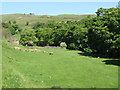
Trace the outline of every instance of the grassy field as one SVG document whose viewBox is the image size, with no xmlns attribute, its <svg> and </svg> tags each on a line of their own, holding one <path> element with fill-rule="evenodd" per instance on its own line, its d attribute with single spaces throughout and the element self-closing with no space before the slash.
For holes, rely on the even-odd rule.
<svg viewBox="0 0 120 90">
<path fill-rule="evenodd" d="M 3 44 L 2 54 L 3 56 L 3 68 L 2 66 L 3 74 L 3 81 L 2 79 L 3 87 L 6 88 L 50 88 L 54 86 L 60 87 L 63 88 L 117 88 L 118 86 L 118 66 L 114 65 L 109 65 L 105 64 L 105 60 L 109 61 L 111 59 L 101 58 L 94 58 L 86 56 L 83 56 L 77 53 L 83 53 L 80 51 L 61 49 L 55 49 L 39 47 L 35 47 L 35 48 L 49 52 L 53 52 L 55 54 L 51 55 L 47 54 L 49 53 L 35 52 L 29 52 L 17 50 L 8 47 L 10 46 L 13 47 L 18 45 L 11 44 L 4 41 Z M 21 46 L 18 47 L 26 48 L 27 47 Z"/>
</svg>

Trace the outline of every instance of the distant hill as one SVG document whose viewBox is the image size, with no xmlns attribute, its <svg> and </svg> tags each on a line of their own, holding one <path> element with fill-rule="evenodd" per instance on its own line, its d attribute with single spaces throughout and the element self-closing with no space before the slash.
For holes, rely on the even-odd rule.
<svg viewBox="0 0 120 90">
<path fill-rule="evenodd" d="M 83 18 L 91 16 L 89 17 L 94 17 L 97 15 L 78 15 L 66 14 L 54 16 L 46 15 L 37 15 L 23 14 L 7 14 L 9 15 L 0 15 L 1 16 L 2 16 L 2 21 L 5 22 L 14 21 L 14 19 L 17 23 L 19 25 L 24 28 L 25 25 L 27 21 L 30 23 L 29 26 L 33 26 L 36 22 L 46 22 L 52 20 L 56 21 L 57 22 L 64 21 L 79 20 L 83 19 Z"/>
</svg>

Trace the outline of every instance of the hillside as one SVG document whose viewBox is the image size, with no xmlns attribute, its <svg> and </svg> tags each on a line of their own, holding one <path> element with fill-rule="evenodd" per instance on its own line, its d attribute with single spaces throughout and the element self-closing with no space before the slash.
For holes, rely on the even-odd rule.
<svg viewBox="0 0 120 90">
<path fill-rule="evenodd" d="M 25 25 L 27 21 L 31 24 L 28 26 L 32 26 L 37 22 L 43 22 L 52 21 L 50 20 L 54 21 L 53 20 L 57 22 L 64 21 L 79 20 L 80 20 L 86 17 L 91 16 L 89 17 L 94 17 L 97 15 L 73 15 L 65 14 L 56 16 L 44 15 L 33 15 L 25 14 L 27 15 L 21 14 L 11 14 L 7 15 L 2 15 L 2 21 L 5 22 L 14 21 L 14 19 L 17 23 L 19 25 L 24 28 Z"/>
</svg>

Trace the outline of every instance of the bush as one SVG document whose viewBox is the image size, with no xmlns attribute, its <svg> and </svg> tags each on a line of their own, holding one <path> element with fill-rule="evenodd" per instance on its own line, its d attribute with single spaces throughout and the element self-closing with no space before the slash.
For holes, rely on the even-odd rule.
<svg viewBox="0 0 120 90">
<path fill-rule="evenodd" d="M 11 26 L 8 27 L 8 28 L 11 32 L 12 35 L 16 34 L 15 33 L 15 29 Z"/>
<path fill-rule="evenodd" d="M 89 48 L 84 48 L 84 51 L 88 53 L 92 53 L 92 50 Z"/>
<path fill-rule="evenodd" d="M 61 42 L 60 45 L 61 48 L 66 48 L 67 46 L 65 42 Z"/>
<path fill-rule="evenodd" d="M 74 43 L 70 43 L 68 48 L 74 50 L 78 49 L 78 48 Z"/>
<path fill-rule="evenodd" d="M 25 25 L 26 26 L 30 25 L 29 24 L 28 20 Z"/>
</svg>

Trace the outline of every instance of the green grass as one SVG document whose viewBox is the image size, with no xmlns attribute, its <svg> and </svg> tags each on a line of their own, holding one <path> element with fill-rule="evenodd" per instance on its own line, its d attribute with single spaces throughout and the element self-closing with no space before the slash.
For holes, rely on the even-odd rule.
<svg viewBox="0 0 120 90">
<path fill-rule="evenodd" d="M 20 40 L 20 34 L 16 34 L 12 36 L 18 40 Z"/>
<path fill-rule="evenodd" d="M 55 53 L 52 55 L 47 54 L 49 53 L 28 52 L 16 50 L 7 47 L 10 46 L 18 46 L 5 42 L 3 42 L 3 68 L 3 87 L 8 88 L 34 88 L 50 88 L 54 86 L 58 86 L 62 88 L 117 88 L 118 86 L 118 66 L 112 65 L 106 65 L 105 62 L 101 62 L 104 60 L 108 60 L 110 59 L 102 58 L 94 58 L 86 56 L 79 55 L 80 51 L 60 49 L 54 49 L 38 47 L 36 48 L 46 51 Z M 19 46 L 22 47 L 24 46 Z"/>
</svg>

